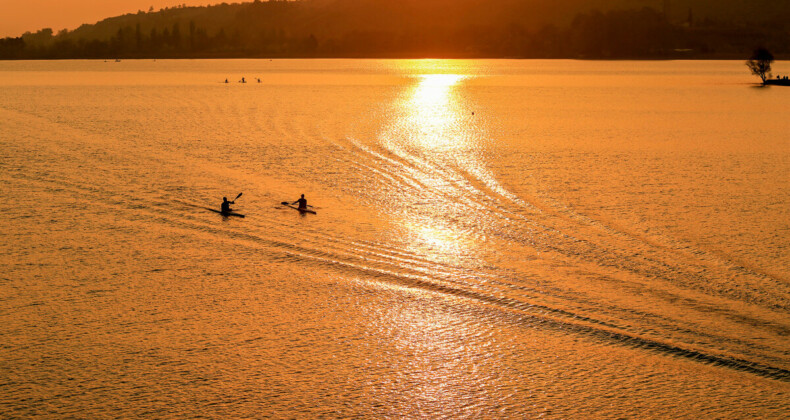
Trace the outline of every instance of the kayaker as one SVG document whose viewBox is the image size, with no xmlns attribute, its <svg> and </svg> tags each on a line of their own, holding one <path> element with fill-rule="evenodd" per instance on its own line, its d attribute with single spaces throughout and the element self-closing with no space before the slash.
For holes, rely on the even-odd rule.
<svg viewBox="0 0 790 420">
<path fill-rule="evenodd" d="M 230 204 L 235 204 L 235 201 L 228 201 L 226 197 L 223 197 L 223 201 L 221 205 L 221 212 L 225 213 L 229 213 L 233 210 L 230 208 Z"/>
<path fill-rule="evenodd" d="M 307 201 L 304 197 L 304 194 L 302 194 L 300 199 L 299 199 L 292 203 L 293 204 L 299 203 L 298 208 L 301 209 L 307 209 Z"/>
</svg>

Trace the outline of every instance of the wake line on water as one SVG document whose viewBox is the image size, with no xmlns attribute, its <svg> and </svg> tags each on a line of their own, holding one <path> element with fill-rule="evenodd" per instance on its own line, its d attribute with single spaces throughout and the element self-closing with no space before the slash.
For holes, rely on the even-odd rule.
<svg viewBox="0 0 790 420">
<path fill-rule="evenodd" d="M 236 232 L 231 234 L 241 245 L 250 247 L 276 258 L 286 256 L 291 260 L 308 262 L 368 276 L 377 281 L 383 281 L 388 284 L 420 291 L 434 292 L 447 297 L 458 297 L 515 313 L 533 322 L 553 330 L 565 332 L 569 331 L 613 344 L 652 351 L 665 355 L 731 369 L 785 382 L 790 382 L 790 370 L 740 358 L 712 354 L 612 330 L 617 329 L 617 325 L 565 310 L 500 296 L 494 296 L 462 288 L 438 277 L 419 274 L 407 274 L 336 259 L 331 253 L 309 249 L 295 244 L 270 240 L 251 234 Z M 201 226 L 199 230 L 215 234 L 227 233 L 220 229 Z M 181 223 L 185 231 L 194 231 L 190 223 Z M 161 217 L 165 220 L 170 220 L 165 216 Z"/>
<path fill-rule="evenodd" d="M 261 250 L 259 246 L 263 244 L 270 253 L 287 255 L 290 259 L 306 261 L 366 275 L 378 280 L 397 286 L 438 293 L 445 296 L 459 297 L 517 313 L 539 324 L 558 331 L 570 331 L 604 341 L 633 348 L 646 349 L 666 355 L 736 370 L 790 383 L 790 370 L 739 358 L 711 354 L 608 329 L 618 329 L 616 325 L 565 310 L 516 300 L 510 298 L 493 296 L 461 288 L 451 282 L 441 280 L 433 276 L 400 273 L 385 269 L 372 267 L 336 259 L 330 254 L 304 248 L 298 245 L 275 241 L 270 241 L 250 234 L 234 233 L 234 238 L 255 244 L 254 248 Z M 582 323 L 590 323 L 598 326 L 586 325 Z M 216 234 L 223 233 L 217 229 Z"/>
</svg>

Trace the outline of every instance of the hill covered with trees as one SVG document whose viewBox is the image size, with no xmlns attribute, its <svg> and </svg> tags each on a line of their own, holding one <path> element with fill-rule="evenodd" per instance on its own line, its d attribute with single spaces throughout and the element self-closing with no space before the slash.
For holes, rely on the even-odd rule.
<svg viewBox="0 0 790 420">
<path fill-rule="evenodd" d="M 615 58 L 742 57 L 759 45 L 766 46 L 780 57 L 790 53 L 790 4 L 771 0 L 339 0 L 257 1 L 201 7 L 182 7 L 146 11 L 109 18 L 92 25 L 84 25 L 72 31 L 46 29 L 0 40 L 0 59 L 117 58 L 301 57 L 514 57 L 537 58 Z"/>
</svg>

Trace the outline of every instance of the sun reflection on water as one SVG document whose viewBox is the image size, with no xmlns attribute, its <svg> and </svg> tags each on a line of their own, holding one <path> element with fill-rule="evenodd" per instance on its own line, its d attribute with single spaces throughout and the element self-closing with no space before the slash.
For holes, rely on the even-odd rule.
<svg viewBox="0 0 790 420">
<path fill-rule="evenodd" d="M 463 97 L 464 82 L 476 76 L 459 72 L 448 72 L 444 62 L 421 62 L 415 62 L 411 72 L 413 82 L 391 109 L 391 123 L 385 126 L 378 139 L 395 163 L 394 170 L 410 184 L 396 197 L 386 198 L 388 209 L 397 208 L 402 210 L 394 218 L 407 250 L 432 261 L 461 266 L 477 259 L 476 239 L 469 236 L 468 204 L 473 186 L 485 171 L 480 155 L 484 137 L 483 131 L 475 123 L 470 109 Z"/>
<path fill-rule="evenodd" d="M 455 256 L 463 255 L 466 251 L 467 243 L 459 236 L 459 232 L 445 227 L 433 226 L 420 223 L 410 223 L 407 226 L 411 234 L 410 241 L 417 245 L 421 251 L 426 251 L 432 255 Z"/>
<path fill-rule="evenodd" d="M 429 74 L 420 76 L 420 80 L 413 94 L 411 102 L 422 110 L 431 109 L 431 114 L 447 114 L 448 105 L 451 105 L 449 95 L 453 87 L 467 77 L 463 75 L 453 74 Z"/>
<path fill-rule="evenodd" d="M 440 149 L 453 149 L 465 143 L 460 126 L 460 114 L 459 103 L 454 96 L 456 87 L 466 76 L 455 74 L 427 74 L 421 76 L 409 99 L 405 103 L 406 116 L 400 121 L 399 125 L 403 133 L 408 133 L 411 143 L 423 148 Z"/>
</svg>

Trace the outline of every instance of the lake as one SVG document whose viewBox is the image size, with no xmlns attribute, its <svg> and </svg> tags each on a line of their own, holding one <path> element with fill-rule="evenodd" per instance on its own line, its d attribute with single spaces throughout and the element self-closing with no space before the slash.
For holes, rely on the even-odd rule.
<svg viewBox="0 0 790 420">
<path fill-rule="evenodd" d="M 0 205 L 3 209 L 0 293 L 0 417 L 185 418 L 787 418 L 790 407 L 790 87 L 759 87 L 740 61 L 395 60 L 126 60 L 0 62 Z M 207 210 L 242 193 L 232 207 L 246 218 L 226 217 Z M 280 203 L 296 201 L 303 194 L 317 214 L 304 214 Z M 787 63 L 777 62 L 774 69 L 789 72 Z"/>
</svg>

